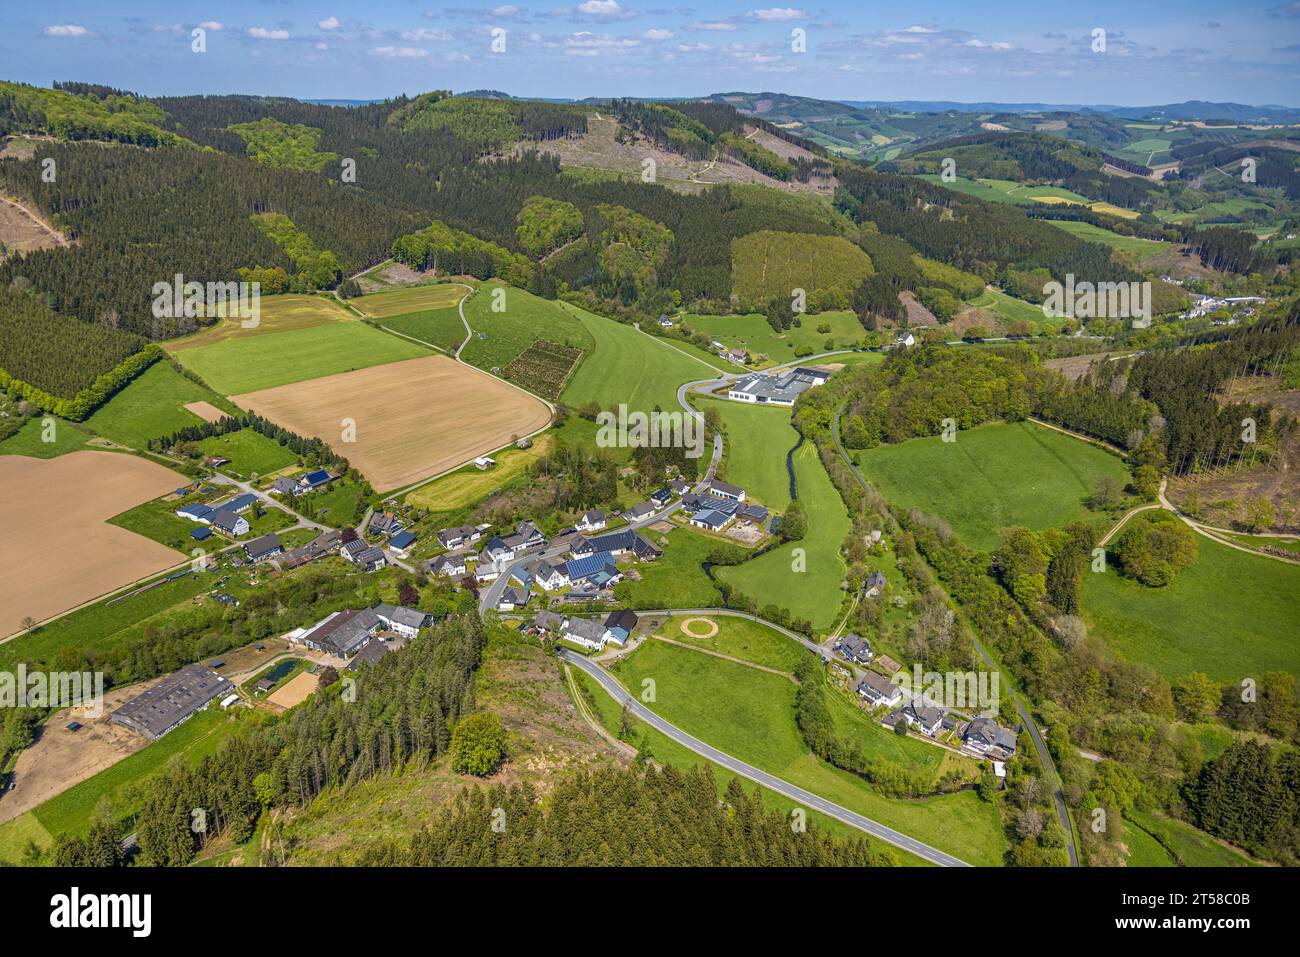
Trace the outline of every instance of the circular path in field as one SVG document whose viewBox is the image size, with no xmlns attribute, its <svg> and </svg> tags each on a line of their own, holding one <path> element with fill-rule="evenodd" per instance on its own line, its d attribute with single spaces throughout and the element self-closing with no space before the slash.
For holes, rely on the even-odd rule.
<svg viewBox="0 0 1300 957">
<path fill-rule="evenodd" d="M 717 623 L 707 618 L 696 617 L 684 620 L 680 626 L 682 632 L 691 637 L 699 639 L 706 639 L 715 636 L 719 630 Z M 692 629 L 691 625 L 702 624 L 708 629 L 706 632 L 698 632 Z"/>
</svg>

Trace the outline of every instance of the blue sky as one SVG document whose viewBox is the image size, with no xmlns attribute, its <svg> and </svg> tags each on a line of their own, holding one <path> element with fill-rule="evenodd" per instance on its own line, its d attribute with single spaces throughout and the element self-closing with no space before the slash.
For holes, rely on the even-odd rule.
<svg viewBox="0 0 1300 957">
<path fill-rule="evenodd" d="M 311 98 L 377 98 L 432 89 L 496 89 L 522 96 L 702 95 L 713 92 L 773 90 L 823 98 L 1148 104 L 1194 99 L 1300 105 L 1300 0 L 1114 0 L 981 3 L 959 0 L 882 3 L 877 0 L 817 2 L 693 2 L 671 7 L 671 0 L 567 0 L 476 4 L 470 0 L 439 4 L 418 0 L 165 0 L 50 0 L 38 4 L 6 0 L 0 12 L 0 78 L 48 86 L 55 78 L 95 81 L 148 94 L 255 93 Z M 191 30 L 206 30 L 206 53 L 191 52 Z M 1106 50 L 1093 52 L 1093 30 L 1105 29 Z M 806 50 L 793 50 L 795 30 L 804 31 Z"/>
</svg>

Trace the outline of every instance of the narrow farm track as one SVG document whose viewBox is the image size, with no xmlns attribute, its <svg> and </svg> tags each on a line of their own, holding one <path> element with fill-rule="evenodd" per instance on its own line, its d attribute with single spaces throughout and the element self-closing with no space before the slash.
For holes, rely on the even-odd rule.
<svg viewBox="0 0 1300 957">
<path fill-rule="evenodd" d="M 1043 738 L 1041 732 L 1012 681 L 1006 680 L 1005 684 L 1009 689 L 1021 719 L 1033 742 L 1041 763 L 1053 788 L 1053 794 L 1058 816 L 1066 838 L 1066 846 L 1070 867 L 1079 867 L 1079 860 L 1073 827 L 1063 792 L 1059 773 Z M 837 451 L 855 479 L 864 490 L 869 490 L 869 486 L 848 455 L 841 442 L 839 423 L 843 406 L 836 410 L 832 425 L 832 431 Z M 1003 672 L 979 639 L 972 634 L 972 639 L 982 659 L 993 669 Z"/>
</svg>

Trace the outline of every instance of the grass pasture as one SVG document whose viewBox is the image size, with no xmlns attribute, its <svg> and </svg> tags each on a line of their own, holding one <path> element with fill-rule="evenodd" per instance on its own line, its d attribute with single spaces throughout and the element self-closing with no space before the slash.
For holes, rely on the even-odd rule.
<svg viewBox="0 0 1300 957">
<path fill-rule="evenodd" d="M 1300 594 L 1300 566 L 1248 554 L 1198 535 L 1198 558 L 1165 587 L 1148 588 L 1109 569 L 1104 574 L 1084 574 L 1082 611 L 1092 633 L 1100 636 L 1125 659 L 1146 663 L 1171 680 L 1196 670 L 1224 682 L 1277 669 L 1300 677 L 1300 617 L 1296 613 L 1296 596 Z"/>
<path fill-rule="evenodd" d="M 824 764 L 807 749 L 793 717 L 796 686 L 787 678 L 662 642 L 649 641 L 615 666 L 614 672 L 627 688 L 641 688 L 646 677 L 655 680 L 656 700 L 650 707 L 681 729 L 742 760 L 974 864 L 1000 866 L 1006 845 L 995 804 L 985 804 L 971 791 L 941 797 L 902 801 L 883 797 L 858 778 Z M 860 741 L 869 754 L 888 742 L 882 729 L 870 727 L 869 718 L 850 714 Z M 916 750 L 908 749 L 904 763 L 926 762 L 936 771 L 941 767 L 941 753 L 920 742 L 914 742 Z"/>
<path fill-rule="evenodd" d="M 424 347 L 372 328 L 358 321 L 320 324 L 307 328 L 248 337 L 237 337 L 210 344 L 176 350 L 175 356 L 217 391 L 229 395 L 252 392 L 429 355 Z"/>
<path fill-rule="evenodd" d="M 54 420 L 52 434 L 48 432 L 41 415 L 27 421 L 16 433 L 0 442 L 0 455 L 20 455 L 38 458 L 50 458 L 83 448 L 90 437 L 82 428 L 58 419 Z M 45 442 L 46 435 L 51 435 L 53 441 Z"/>
<path fill-rule="evenodd" d="M 481 471 L 471 465 L 436 480 L 410 492 L 405 498 L 408 504 L 433 512 L 450 512 L 467 506 L 496 489 L 502 487 L 525 474 L 529 467 L 547 453 L 553 443 L 551 436 L 547 434 L 537 438 L 529 449 L 508 449 L 494 456 L 497 466 L 486 471 Z"/>
<path fill-rule="evenodd" d="M 720 615 L 716 616 L 687 616 L 670 618 L 658 633 L 667 638 L 713 652 L 793 674 L 803 658 L 811 653 L 787 637 L 759 623 L 746 619 Z M 717 633 L 708 639 L 684 632 L 680 626 L 689 617 L 706 617 L 718 627 Z"/>
<path fill-rule="evenodd" d="M 380 320 L 384 327 L 435 346 L 452 355 L 464 341 L 467 334 L 457 306 L 446 307 L 402 314 Z"/>
<path fill-rule="evenodd" d="M 812 444 L 805 444 L 793 455 L 798 494 L 807 516 L 807 534 L 805 538 L 771 550 L 741 565 L 718 568 L 717 573 L 722 580 L 757 601 L 760 607 L 771 603 L 786 607 L 795 618 L 807 618 L 818 631 L 829 631 L 837 618 L 843 594 L 841 586 L 846 569 L 839 550 L 852 523 Z M 795 571 L 795 548 L 803 549 L 805 570 Z"/>
<path fill-rule="evenodd" d="M 444 356 L 424 354 L 420 357 L 237 395 L 233 401 L 300 434 L 324 438 L 371 482 L 376 491 L 390 491 L 456 466 L 544 427 L 550 419 L 550 409 L 533 397 Z M 355 424 L 355 441 L 339 443 L 340 423 L 349 419 Z M 401 343 L 397 338 L 375 332 L 389 342 Z"/>
<path fill-rule="evenodd" d="M 1104 244 L 1120 251 L 1134 253 L 1141 259 L 1161 253 L 1170 245 L 1166 242 L 1121 235 L 1082 221 L 1048 220 L 1055 226 L 1085 241 Z"/>
<path fill-rule="evenodd" d="M 719 607 L 722 601 L 722 594 L 703 569 L 702 564 L 718 546 L 718 542 L 686 526 L 669 532 L 662 557 L 652 563 L 642 563 L 638 568 L 641 581 L 624 580 L 616 588 L 616 596 L 629 607 L 645 609 L 679 607 Z M 657 544 L 660 536 L 650 532 L 648 537 Z M 685 635 L 672 634 L 686 641 Z"/>
<path fill-rule="evenodd" d="M 1227 867 L 1258 866 L 1252 860 L 1236 849 L 1221 843 L 1211 836 L 1182 821 L 1159 814 L 1139 811 L 1135 809 L 1126 813 L 1126 823 L 1130 831 L 1141 829 L 1153 841 L 1158 843 L 1175 864 L 1190 867 Z"/>
<path fill-rule="evenodd" d="M 714 408 L 720 416 L 725 434 L 724 460 L 719 472 L 719 478 L 745 488 L 751 498 L 773 510 L 783 511 L 790 503 L 790 484 L 785 455 L 798 444 L 800 437 L 791 424 L 792 409 L 779 407 L 764 407 L 723 399 L 703 398 L 696 400 L 696 409 Z"/>
<path fill-rule="evenodd" d="M 296 456 L 284 446 L 250 428 L 244 428 L 232 433 L 214 436 L 201 440 L 197 444 L 206 457 L 218 456 L 230 459 L 230 464 L 222 469 L 248 479 L 254 474 L 265 475 L 294 464 L 297 460 Z"/>
<path fill-rule="evenodd" d="M 1092 445 L 1029 422 L 992 424 L 958 432 L 954 443 L 943 443 L 940 437 L 921 438 L 853 453 L 863 475 L 899 506 L 919 509 L 944 519 L 967 545 L 987 551 L 997 546 L 1002 528 L 1017 525 L 1041 529 L 1095 516 L 1082 501 L 1094 490 L 1097 479 L 1105 474 L 1126 482 L 1127 472 L 1121 459 Z"/>
<path fill-rule="evenodd" d="M 477 291 L 464 302 L 463 310 L 473 333 L 461 355 L 462 360 L 486 370 L 503 369 L 537 340 L 541 339 L 590 351 L 594 345 L 592 336 L 569 308 L 497 281 L 484 282 Z M 502 311 L 492 311 L 495 302 L 504 303 Z"/>
<path fill-rule="evenodd" d="M 852 348 L 860 344 L 866 331 L 851 311 L 829 311 L 818 314 L 807 314 L 801 317 L 800 325 L 779 333 L 773 329 L 764 316 L 756 314 L 742 315 L 685 315 L 681 317 L 683 324 L 693 330 L 703 332 L 732 349 L 743 349 L 753 355 L 766 355 L 771 362 L 755 363 L 757 368 L 794 361 L 801 355 L 810 355 L 830 351 L 826 347 L 828 339 L 835 349 Z M 829 332 L 818 332 L 818 327 L 829 326 Z"/>
<path fill-rule="evenodd" d="M 412 313 L 443 309 L 456 306 L 470 290 L 459 284 L 447 283 L 434 283 L 417 285 L 389 291 L 376 292 L 349 300 L 350 304 L 371 319 L 387 319 Z"/>
<path fill-rule="evenodd" d="M 259 301 L 259 314 L 257 325 L 249 328 L 238 317 L 223 318 L 217 324 L 193 334 L 168 343 L 165 348 L 173 352 L 239 339 L 312 328 L 331 323 L 355 321 L 353 316 L 334 299 L 323 295 L 285 294 L 262 297 Z"/>
<path fill-rule="evenodd" d="M 716 372 L 710 366 L 675 349 L 669 344 L 625 324 L 596 315 L 566 303 L 562 307 L 587 333 L 593 354 L 584 357 L 562 393 L 562 399 L 571 409 L 595 401 L 603 410 L 616 410 L 620 403 L 626 403 L 628 410 L 650 412 L 657 407 L 665 412 L 680 411 L 676 398 L 676 388 L 684 382 L 711 377 Z"/>
<path fill-rule="evenodd" d="M 84 423 L 86 427 L 110 440 L 135 448 L 143 448 L 150 439 L 170 434 L 182 428 L 201 424 L 204 419 L 184 407 L 189 403 L 206 401 L 225 412 L 235 413 L 234 406 L 208 389 L 180 374 L 166 360 L 154 363 L 91 415 Z"/>
</svg>

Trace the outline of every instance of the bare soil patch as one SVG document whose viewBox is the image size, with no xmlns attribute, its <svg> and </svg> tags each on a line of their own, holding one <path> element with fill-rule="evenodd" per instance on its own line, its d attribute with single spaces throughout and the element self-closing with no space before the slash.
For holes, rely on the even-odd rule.
<svg viewBox="0 0 1300 957">
<path fill-rule="evenodd" d="M 458 466 L 545 426 L 550 421 L 550 410 L 538 399 L 474 368 L 444 356 L 426 356 L 234 396 L 231 400 L 300 434 L 321 437 L 364 474 L 378 492 L 390 491 Z M 345 419 L 355 423 L 355 442 L 340 442 Z"/>
<path fill-rule="evenodd" d="M 699 639 L 711 638 L 718 633 L 719 627 L 716 622 L 708 618 L 694 617 L 681 621 L 680 628 L 683 633 L 691 637 Z"/>
<path fill-rule="evenodd" d="M 160 681 L 162 677 L 145 682 L 113 689 L 105 693 L 99 715 L 91 718 L 82 708 L 65 708 L 51 715 L 44 726 L 37 741 L 19 755 L 14 770 L 17 787 L 0 798 L 0 822 L 8 821 L 100 772 L 151 743 L 148 739 L 109 721 L 112 712 L 129 700 Z M 66 727 L 73 720 L 83 725 L 77 732 L 68 731 Z"/>
<path fill-rule="evenodd" d="M 304 671 L 295 676 L 274 692 L 266 699 L 268 703 L 284 710 L 291 708 L 304 701 L 316 690 L 319 684 L 318 676 Z"/>
<path fill-rule="evenodd" d="M 65 237 L 42 220 L 35 212 L 11 197 L 0 195 L 0 243 L 12 254 L 22 254 L 35 250 L 62 247 L 70 245 Z"/>
<path fill-rule="evenodd" d="M 223 418 L 226 414 L 221 410 L 205 400 L 185 404 L 184 408 L 208 422 L 216 422 Z"/>
<path fill-rule="evenodd" d="M 175 564 L 184 556 L 161 544 L 106 522 L 108 518 L 173 490 L 184 481 L 183 476 L 146 459 L 130 455 L 81 450 L 45 460 L 21 456 L 0 456 L 0 548 L 10 558 L 0 579 L 0 636 L 16 633 L 26 615 L 42 621 Z"/>
</svg>

